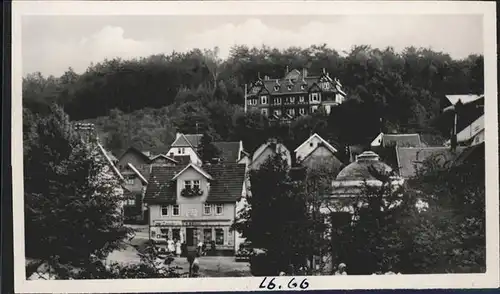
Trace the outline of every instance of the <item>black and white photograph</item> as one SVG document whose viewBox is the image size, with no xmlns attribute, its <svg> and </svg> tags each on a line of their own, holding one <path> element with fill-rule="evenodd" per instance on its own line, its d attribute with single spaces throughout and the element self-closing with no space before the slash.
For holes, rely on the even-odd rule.
<svg viewBox="0 0 500 294">
<path fill-rule="evenodd" d="M 82 1 L 21 1 L 13 3 L 13 75 L 12 122 L 15 282 L 16 292 L 28 293 L 245 291 L 278 290 L 498 287 L 499 278 L 498 142 L 495 3 L 445 1 L 441 2 L 227 1 L 184 2 Z"/>
</svg>

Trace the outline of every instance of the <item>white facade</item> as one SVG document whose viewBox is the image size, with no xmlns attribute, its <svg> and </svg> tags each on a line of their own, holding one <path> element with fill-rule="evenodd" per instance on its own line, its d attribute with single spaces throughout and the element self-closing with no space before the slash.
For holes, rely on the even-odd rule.
<svg viewBox="0 0 500 294">
<path fill-rule="evenodd" d="M 484 141 L 484 115 L 483 115 L 477 119 L 464 129 L 457 134 L 457 142 L 465 142 L 470 140 L 474 138 L 474 142 L 472 144 L 476 144 L 480 143 Z M 444 144 L 448 145 L 450 144 L 450 140 L 449 140 Z M 477 143 L 475 137 L 478 136 L 478 141 Z"/>
<path fill-rule="evenodd" d="M 312 152 L 317 148 L 318 144 L 322 144 L 327 148 L 334 153 L 338 151 L 326 141 L 317 134 L 314 134 L 298 147 L 295 150 L 295 155 L 297 162 L 298 162 L 304 159 Z"/>
</svg>

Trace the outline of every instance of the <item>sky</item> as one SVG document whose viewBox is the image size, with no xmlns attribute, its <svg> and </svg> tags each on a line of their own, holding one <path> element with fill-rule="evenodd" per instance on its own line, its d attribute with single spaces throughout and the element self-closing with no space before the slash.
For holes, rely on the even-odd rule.
<svg viewBox="0 0 500 294">
<path fill-rule="evenodd" d="M 320 15 L 305 16 L 299 15 L 234 16 L 222 15 L 197 16 L 181 15 L 157 16 L 145 15 L 123 16 L 90 15 L 84 16 L 44 15 L 36 16 L 32 15 L 22 17 L 22 45 L 23 75 L 38 71 L 47 76 L 52 75 L 59 76 L 71 66 L 77 73 L 84 72 L 91 62 L 95 63 L 116 57 L 126 58 L 143 57 L 161 53 L 170 54 L 173 50 L 182 52 L 195 48 L 213 48 L 218 45 L 222 59 L 227 57 L 230 49 L 234 44 L 260 47 L 264 45 L 281 49 L 293 46 L 307 47 L 314 44 L 325 44 L 339 52 L 350 49 L 353 45 L 368 45 L 379 48 L 391 46 L 399 51 L 409 46 L 424 47 L 450 54 L 454 58 L 462 58 L 472 54 L 483 54 L 483 40 L 482 15 Z"/>
</svg>

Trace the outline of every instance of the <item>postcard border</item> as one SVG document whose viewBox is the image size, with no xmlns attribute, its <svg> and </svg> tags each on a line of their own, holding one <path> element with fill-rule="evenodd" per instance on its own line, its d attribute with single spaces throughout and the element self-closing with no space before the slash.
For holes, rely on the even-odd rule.
<svg viewBox="0 0 500 294">
<path fill-rule="evenodd" d="M 483 274 L 365 276 L 309 276 L 310 290 L 343 289 L 408 289 L 465 288 L 498 288 L 500 268 L 498 246 L 499 238 L 498 144 L 496 47 L 496 2 L 471 2 L 391 1 L 387 2 L 351 1 L 334 2 L 328 1 L 210 1 L 203 2 L 193 1 L 160 2 L 138 1 L 13 1 L 12 8 L 12 150 L 22 150 L 22 96 L 21 15 L 94 15 L 98 14 L 117 15 L 160 15 L 157 11 L 163 11 L 162 15 L 255 15 L 259 14 L 276 15 L 379 14 L 456 14 L 466 15 L 475 14 L 483 15 L 483 31 L 485 75 L 485 96 L 489 97 L 485 108 L 486 128 L 486 202 L 487 232 L 486 236 L 487 250 L 486 258 L 487 272 Z M 56 292 L 75 293 L 89 292 L 96 293 L 172 292 L 217 291 L 257 291 L 262 277 L 242 278 L 153 279 L 143 280 L 105 280 L 27 281 L 25 277 L 23 191 L 23 161 L 22 152 L 12 153 L 13 202 L 14 230 L 14 262 L 15 291 L 22 293 L 52 293 Z M 262 11 L 257 2 L 265 2 L 266 10 Z"/>
</svg>

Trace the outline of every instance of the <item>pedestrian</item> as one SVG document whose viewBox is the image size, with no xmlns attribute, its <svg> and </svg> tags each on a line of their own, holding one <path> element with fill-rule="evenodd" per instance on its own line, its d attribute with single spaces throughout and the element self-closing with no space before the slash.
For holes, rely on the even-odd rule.
<svg viewBox="0 0 500 294">
<path fill-rule="evenodd" d="M 169 254 L 175 254 L 175 247 L 174 243 L 175 244 L 173 240 L 172 239 L 168 239 L 167 242 L 167 250 Z"/>
<path fill-rule="evenodd" d="M 347 275 L 346 268 L 346 264 L 342 263 L 341 262 L 338 266 L 338 268 L 336 272 L 335 271 L 335 275 Z"/>
<path fill-rule="evenodd" d="M 187 260 L 189 264 L 189 277 L 194 277 L 198 275 L 199 269 L 199 264 L 197 256 L 198 256 L 197 252 L 195 252 L 191 251 L 187 253 Z"/>
<path fill-rule="evenodd" d="M 203 242 L 202 245 L 202 255 L 206 255 L 207 253 L 207 248 L 205 247 L 207 247 L 205 242 Z"/>
<path fill-rule="evenodd" d="M 177 240 L 175 244 L 176 250 L 176 256 L 179 257 L 181 256 L 182 252 L 182 248 L 180 240 Z"/>
<path fill-rule="evenodd" d="M 197 245 L 198 255 L 201 256 L 202 254 L 203 243 L 201 240 Z"/>
</svg>

